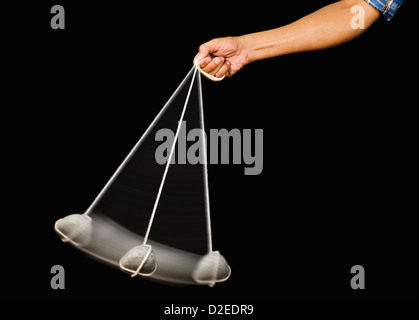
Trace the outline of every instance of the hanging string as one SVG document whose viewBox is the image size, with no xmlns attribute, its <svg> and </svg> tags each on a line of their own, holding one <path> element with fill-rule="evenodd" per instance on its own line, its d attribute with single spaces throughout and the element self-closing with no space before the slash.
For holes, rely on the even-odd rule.
<svg viewBox="0 0 419 320">
<path fill-rule="evenodd" d="M 84 214 L 85 215 L 89 216 L 94 208 L 104 195 L 116 179 L 120 173 L 135 153 L 167 109 L 192 74 L 192 78 L 179 122 L 178 126 L 166 165 L 165 169 L 149 222 L 143 242 L 144 246 L 147 242 L 163 188 L 164 184 L 174 152 L 186 109 L 194 83 L 196 73 L 198 73 L 198 88 L 199 114 L 201 129 L 201 137 L 203 144 L 203 168 L 204 190 L 207 239 L 208 253 L 212 252 L 212 237 L 210 213 L 208 177 L 207 160 L 207 147 L 204 122 L 202 90 L 200 71 L 198 72 L 199 67 L 193 66 L 181 83 L 163 107 L 140 139 L 132 149 L 108 181 Z"/>
<path fill-rule="evenodd" d="M 203 101 L 202 96 L 201 77 L 199 72 L 198 79 L 198 92 L 199 110 L 199 114 L 201 129 L 201 137 L 203 145 L 203 174 L 204 186 L 205 208 L 206 221 L 207 235 L 207 239 L 208 253 L 212 253 L 212 233 L 211 228 L 210 209 L 209 194 L 208 175 L 207 162 L 208 164 L 207 157 L 207 147 L 204 120 Z"/>
<path fill-rule="evenodd" d="M 165 169 L 161 183 L 158 192 L 154 205 L 153 210 L 151 215 L 146 233 L 144 239 L 143 244 L 144 246 L 147 242 L 152 225 L 157 208 L 163 188 L 164 184 L 170 165 L 174 152 L 179 133 L 182 125 L 183 119 L 192 89 L 197 71 L 195 65 L 193 68 L 194 70 L 190 86 L 187 95 L 183 108 L 182 112 L 172 146 L 167 161 Z"/>
<path fill-rule="evenodd" d="M 88 216 L 92 211 L 113 183 L 128 162 L 132 157 L 154 127 L 164 113 L 170 105 L 179 92 L 183 87 L 187 80 L 189 79 L 192 72 L 195 74 L 196 68 L 193 66 L 186 76 L 166 103 L 153 121 L 144 133 L 143 135 L 120 165 L 108 181 L 84 214 Z"/>
</svg>

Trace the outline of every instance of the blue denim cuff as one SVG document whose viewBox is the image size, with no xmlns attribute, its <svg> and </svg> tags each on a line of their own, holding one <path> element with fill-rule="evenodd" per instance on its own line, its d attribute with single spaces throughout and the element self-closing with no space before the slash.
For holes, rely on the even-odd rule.
<svg viewBox="0 0 419 320">
<path fill-rule="evenodd" d="M 372 6 L 377 9 L 386 17 L 387 21 L 391 20 L 395 14 L 397 10 L 403 2 L 405 0 L 365 0 L 366 2 Z"/>
</svg>

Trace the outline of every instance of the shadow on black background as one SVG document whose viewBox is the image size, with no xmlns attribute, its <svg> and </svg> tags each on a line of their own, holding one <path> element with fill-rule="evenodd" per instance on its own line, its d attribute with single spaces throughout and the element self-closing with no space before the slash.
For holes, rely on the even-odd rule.
<svg viewBox="0 0 419 320">
<path fill-rule="evenodd" d="M 188 72 L 200 44 L 215 37 L 242 34 L 274 28 L 295 20 L 331 1 L 306 1 L 307 5 L 258 2 L 255 7 L 237 8 L 232 6 L 204 18 L 207 4 L 188 6 L 175 3 L 168 5 L 159 3 L 135 6 L 124 2 L 77 4 L 61 1 L 66 11 L 66 30 L 52 30 L 49 25 L 51 4 L 20 3 L 20 7 L 5 9 L 4 47 L 3 118 L 3 228 L 2 299 L 56 299 L 215 300 L 417 299 L 418 274 L 416 225 L 413 187 L 417 180 L 414 158 L 414 90 L 408 77 L 415 65 L 409 32 L 409 4 L 405 2 L 391 23 L 381 19 L 366 33 L 354 41 L 326 51 L 304 53 L 253 63 L 230 79 L 215 84 L 203 79 L 203 88 L 206 128 L 264 129 L 264 169 L 260 176 L 244 176 L 244 165 L 209 165 L 209 176 L 214 245 L 227 259 L 232 268 L 231 279 L 212 288 L 196 286 L 177 288 L 142 279 L 133 279 L 118 270 L 102 264 L 60 241 L 53 229 L 54 222 L 65 215 L 85 210 Z M 58 264 L 65 267 L 66 290 L 51 290 L 51 267 Z M 351 290 L 352 265 L 363 265 L 366 273 L 366 290 Z"/>
</svg>

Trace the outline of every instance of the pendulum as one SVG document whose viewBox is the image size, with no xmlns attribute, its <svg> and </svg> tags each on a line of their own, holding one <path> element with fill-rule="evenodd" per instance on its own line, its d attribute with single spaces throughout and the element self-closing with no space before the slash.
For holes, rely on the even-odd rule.
<svg viewBox="0 0 419 320">
<path fill-rule="evenodd" d="M 70 242 L 77 246 L 82 247 L 88 245 L 91 239 L 92 225 L 92 219 L 88 215 L 84 214 L 72 214 L 67 216 L 56 221 L 54 228 L 57 233 L 61 236 L 63 242 Z"/>
<path fill-rule="evenodd" d="M 205 284 L 212 287 L 215 283 L 224 281 L 229 278 L 231 273 L 231 269 L 226 260 L 218 251 L 214 251 L 207 254 L 200 259 L 197 264 L 192 274 L 193 278 L 197 283 L 201 284 Z"/>
<path fill-rule="evenodd" d="M 120 267 L 123 270 L 130 273 L 132 277 L 139 275 L 145 276 L 149 276 L 153 274 L 157 269 L 157 265 L 154 252 L 151 246 L 146 244 L 141 244 L 130 249 L 119 261 Z"/>
</svg>

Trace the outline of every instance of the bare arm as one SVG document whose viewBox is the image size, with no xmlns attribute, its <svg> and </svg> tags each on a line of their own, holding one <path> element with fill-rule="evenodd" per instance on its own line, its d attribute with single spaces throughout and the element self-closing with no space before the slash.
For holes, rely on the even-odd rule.
<svg viewBox="0 0 419 320">
<path fill-rule="evenodd" d="M 299 52 L 317 50 L 333 47 L 356 38 L 366 30 L 378 19 L 380 12 L 369 5 L 363 0 L 341 0 L 320 9 L 290 24 L 275 29 L 253 33 L 237 37 L 230 37 L 214 39 L 202 45 L 196 58 L 200 61 L 201 69 L 219 77 L 223 75 L 232 76 L 244 66 L 255 61 Z M 363 7 L 365 15 L 365 29 L 352 28 L 351 22 L 355 15 L 350 11 L 355 4 Z"/>
</svg>

